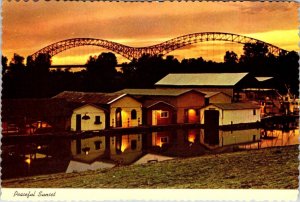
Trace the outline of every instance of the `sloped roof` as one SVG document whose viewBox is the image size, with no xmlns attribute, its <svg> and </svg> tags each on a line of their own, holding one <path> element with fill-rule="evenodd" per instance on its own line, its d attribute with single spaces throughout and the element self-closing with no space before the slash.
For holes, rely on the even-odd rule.
<svg viewBox="0 0 300 202">
<path fill-rule="evenodd" d="M 274 78 L 272 77 L 255 77 L 256 80 L 260 82 L 268 80 Z"/>
<path fill-rule="evenodd" d="M 107 93 L 87 92 L 82 92 L 68 91 L 64 91 L 53 97 L 54 98 L 61 98 L 65 99 L 69 102 L 85 103 L 102 104 L 110 104 L 125 96 L 127 94 L 121 93 Z"/>
<path fill-rule="evenodd" d="M 124 89 L 116 92 L 117 93 L 125 93 L 130 95 L 134 95 L 155 96 L 177 96 L 181 95 L 190 91 L 194 91 L 196 90 L 188 89 Z M 197 91 L 198 92 L 202 94 L 204 94 L 203 92 Z"/>
<path fill-rule="evenodd" d="M 150 100 L 146 100 L 143 104 L 144 107 L 149 108 L 156 105 L 160 103 L 162 103 L 166 105 L 171 106 L 173 108 L 177 108 L 175 106 L 169 103 L 164 101 Z"/>
<path fill-rule="evenodd" d="M 241 79 L 245 77 L 248 73 L 190 73 L 186 74 L 169 74 L 155 84 L 155 85 L 180 86 L 233 86 L 237 84 Z"/>
<path fill-rule="evenodd" d="M 213 103 L 215 104 L 210 104 L 212 105 L 222 109 L 228 110 L 232 110 L 247 109 L 257 109 L 261 107 L 257 104 L 249 103 Z"/>
<path fill-rule="evenodd" d="M 79 106 L 75 108 L 74 107 L 74 111 L 78 110 L 87 106 L 91 106 L 98 109 L 105 111 L 107 111 L 107 110 L 101 107 L 99 107 L 99 106 L 94 104 L 88 103 L 89 104 L 84 104 Z"/>
<path fill-rule="evenodd" d="M 205 94 L 205 98 L 209 98 L 221 93 L 222 94 L 227 95 L 225 96 L 231 97 L 231 96 L 225 93 L 221 92 L 217 92 L 205 91 L 200 91 Z"/>
</svg>

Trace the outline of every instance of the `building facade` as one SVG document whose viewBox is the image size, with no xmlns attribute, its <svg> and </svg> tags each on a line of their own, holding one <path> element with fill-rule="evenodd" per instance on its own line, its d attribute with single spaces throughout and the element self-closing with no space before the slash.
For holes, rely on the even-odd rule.
<svg viewBox="0 0 300 202">
<path fill-rule="evenodd" d="M 204 124 L 210 120 L 218 121 L 218 125 L 222 126 L 223 125 L 229 125 L 247 123 L 253 123 L 260 122 L 261 118 L 261 113 L 260 106 L 255 104 L 249 103 L 220 103 L 216 104 L 212 104 L 205 107 L 201 109 L 200 113 L 201 119 L 201 124 Z"/>
<path fill-rule="evenodd" d="M 106 123 L 105 118 L 106 120 L 106 115 L 105 110 L 97 106 L 89 104 L 80 107 L 73 110 L 73 113 L 71 117 L 71 131 L 94 131 L 106 129 L 105 128 Z"/>
</svg>

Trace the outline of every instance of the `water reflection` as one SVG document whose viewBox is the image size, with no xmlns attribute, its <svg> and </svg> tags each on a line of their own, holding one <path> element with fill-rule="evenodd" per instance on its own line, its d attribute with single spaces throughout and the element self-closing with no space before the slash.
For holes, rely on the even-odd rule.
<svg viewBox="0 0 300 202">
<path fill-rule="evenodd" d="M 299 130 L 293 130 L 286 132 L 279 130 L 252 129 L 225 131 L 220 130 L 216 132 L 208 131 L 198 128 L 188 129 L 170 130 L 139 134 L 124 134 L 105 136 L 106 135 L 77 139 L 60 139 L 56 138 L 46 141 L 39 141 L 32 143 L 23 143 L 2 145 L 2 160 L 1 164 L 2 168 L 2 179 L 19 177 L 23 176 L 44 174 L 62 172 L 77 172 L 102 168 L 111 168 L 115 166 L 126 165 L 134 163 L 141 164 L 139 163 L 155 162 L 180 157 L 185 157 L 198 156 L 210 153 L 232 151 L 232 148 L 245 149 L 251 149 L 298 144 Z"/>
</svg>

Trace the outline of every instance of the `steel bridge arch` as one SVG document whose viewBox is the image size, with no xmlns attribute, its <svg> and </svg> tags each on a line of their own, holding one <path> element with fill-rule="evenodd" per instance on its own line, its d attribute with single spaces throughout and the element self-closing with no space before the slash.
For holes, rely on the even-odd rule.
<svg viewBox="0 0 300 202">
<path fill-rule="evenodd" d="M 215 32 L 205 32 L 201 33 L 194 33 L 181 36 L 174 38 L 158 44 L 146 47 L 132 47 L 128 46 L 118 43 L 106 40 L 101 39 L 89 38 L 75 38 L 63 40 L 52 44 L 45 47 L 30 56 L 34 61 L 38 55 L 42 53 L 48 53 L 51 57 L 59 53 L 69 49 L 81 46 L 98 46 L 110 50 L 119 54 L 130 60 L 136 59 L 140 57 L 144 54 L 148 54 L 153 55 L 160 54 L 164 55 L 170 52 L 188 45 L 190 45 L 201 42 L 210 41 L 225 41 L 242 44 L 259 42 L 268 46 L 269 52 L 275 55 L 284 54 L 289 52 L 285 50 L 266 42 L 253 38 L 231 33 Z"/>
</svg>

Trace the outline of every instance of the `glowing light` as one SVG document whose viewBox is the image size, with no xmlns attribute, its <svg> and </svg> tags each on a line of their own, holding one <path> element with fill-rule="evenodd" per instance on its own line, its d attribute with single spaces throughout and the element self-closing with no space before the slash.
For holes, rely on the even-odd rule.
<svg viewBox="0 0 300 202">
<path fill-rule="evenodd" d="M 192 131 L 189 131 L 188 137 L 188 141 L 194 143 L 196 138 L 196 132 L 194 130 L 190 130 Z"/>
<path fill-rule="evenodd" d="M 40 144 L 37 148 L 37 149 L 41 149 L 41 148 Z"/>
<path fill-rule="evenodd" d="M 129 136 L 122 136 L 122 140 L 121 151 L 123 152 L 129 148 L 129 140 L 130 142 Z"/>
<path fill-rule="evenodd" d="M 31 160 L 32 159 L 28 158 L 25 160 L 25 164 L 26 162 L 29 166 L 31 164 Z"/>
<path fill-rule="evenodd" d="M 188 117 L 189 123 L 193 123 L 197 121 L 196 112 L 196 110 L 194 109 L 189 109 L 188 112 Z"/>
</svg>

